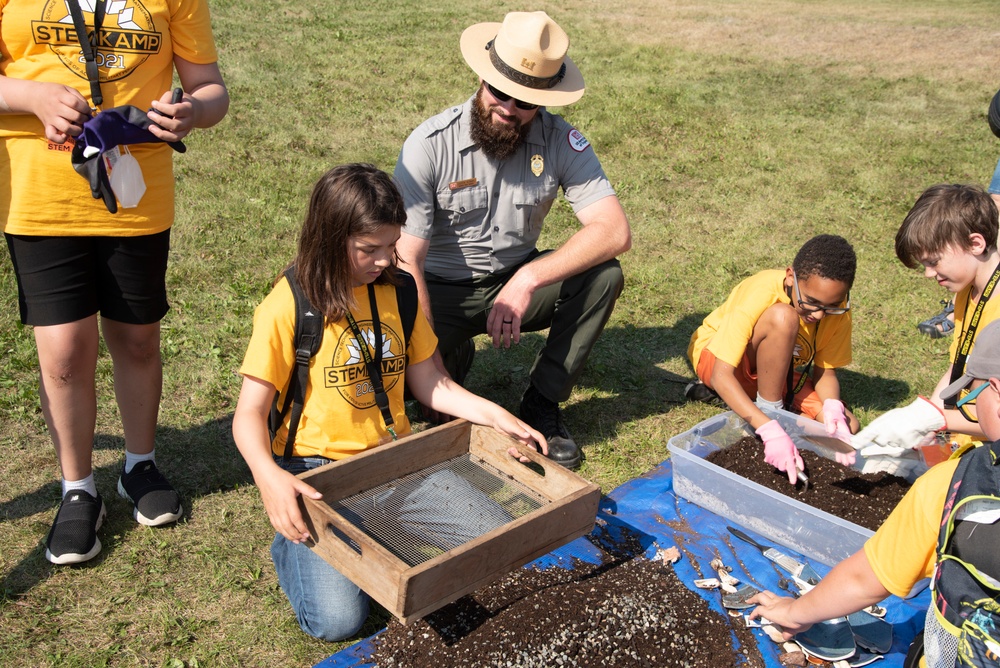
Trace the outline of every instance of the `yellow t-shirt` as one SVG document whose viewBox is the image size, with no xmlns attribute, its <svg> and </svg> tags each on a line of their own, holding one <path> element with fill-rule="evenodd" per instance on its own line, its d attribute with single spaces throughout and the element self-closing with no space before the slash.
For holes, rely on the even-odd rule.
<svg viewBox="0 0 1000 668">
<path fill-rule="evenodd" d="M 966 320 L 972 318 L 976 305 L 968 303 L 971 291 L 971 285 L 955 294 L 954 316 L 955 320 L 955 327 L 949 352 L 949 359 L 954 363 L 966 329 Z M 1000 294 L 994 293 L 986 303 L 979 321 L 973 343 L 988 324 L 1000 317 Z M 1000 292 L 999 285 L 996 292 Z"/>
<path fill-rule="evenodd" d="M 71 142 L 61 145 L 47 141 L 40 119 L 30 114 L 0 114 L 0 210 L 5 232 L 12 234 L 70 236 L 76 235 L 137 236 L 161 232 L 172 225 L 174 208 L 173 150 L 163 143 L 133 145 L 128 148 L 139 162 L 147 188 L 138 206 L 109 214 L 101 200 L 92 199 L 88 182 L 71 167 Z M 171 88 L 175 55 L 198 65 L 217 62 L 207 3 L 203 0 L 126 0 L 108 3 L 97 50 L 104 109 L 130 104 L 144 110 Z M 11 78 L 58 83 L 77 89 L 89 102 L 92 98 L 79 43 L 66 0 L 0 0 L 0 74 Z M 94 16 L 82 2 L 85 23 L 92 28 Z"/>
<path fill-rule="evenodd" d="M 753 328 L 766 309 L 776 303 L 791 304 L 783 286 L 785 270 L 765 270 L 745 279 L 734 288 L 724 303 L 707 316 L 702 325 L 692 334 L 687 356 L 696 370 L 701 353 L 706 347 L 720 360 L 738 368 L 753 334 Z M 817 323 L 807 325 L 800 320 L 796 345 L 793 352 L 793 364 L 797 368 L 805 364 L 815 352 L 814 364 L 818 368 L 839 368 L 850 364 L 852 321 L 849 312 L 841 315 L 826 315 Z"/>
<path fill-rule="evenodd" d="M 918 479 L 886 520 L 865 544 L 863 549 L 876 576 L 882 585 L 893 594 L 902 597 L 907 595 L 914 584 L 924 578 L 932 575 L 936 559 L 936 549 L 945 500 L 959 460 L 953 458 L 933 467 Z"/>
<path fill-rule="evenodd" d="M 320 349 L 310 361 L 308 386 L 294 447 L 294 456 L 320 456 L 335 460 L 345 458 L 376 446 L 389 437 L 378 408 L 360 349 L 345 317 L 337 322 L 327 323 Z M 286 388 L 294 363 L 294 335 L 295 315 L 294 298 L 286 281 L 283 277 L 255 311 L 253 333 L 239 373 L 268 382 L 283 391 L 278 404 L 284 406 Z M 406 352 L 401 347 L 403 332 L 394 286 L 376 285 L 376 296 L 381 324 L 383 348 L 382 372 L 397 435 L 411 431 L 404 405 L 405 354 L 409 354 L 409 364 L 415 364 L 430 358 L 437 346 L 437 338 L 419 307 Z M 355 308 L 351 311 L 363 335 L 373 344 L 372 319 L 367 286 L 354 289 Z M 274 454 L 283 455 L 290 414 L 272 444 Z"/>
</svg>

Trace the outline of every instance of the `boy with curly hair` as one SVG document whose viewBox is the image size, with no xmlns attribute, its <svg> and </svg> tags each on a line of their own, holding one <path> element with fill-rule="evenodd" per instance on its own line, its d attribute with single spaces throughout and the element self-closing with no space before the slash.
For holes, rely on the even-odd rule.
<svg viewBox="0 0 1000 668">
<path fill-rule="evenodd" d="M 691 339 L 687 354 L 699 380 L 686 387 L 687 398 L 724 404 L 749 423 L 765 443 L 765 461 L 787 473 L 790 484 L 794 484 L 803 465 L 795 444 L 776 421 L 761 410 L 785 408 L 824 422 L 830 435 L 848 440 L 858 427 L 857 419 L 844 407 L 835 370 L 851 363 L 851 339 L 850 292 L 856 272 L 856 257 L 852 246 L 842 237 L 824 234 L 812 238 L 801 247 L 790 268 L 761 271 L 738 284 L 723 304 L 706 317 Z"/>
</svg>

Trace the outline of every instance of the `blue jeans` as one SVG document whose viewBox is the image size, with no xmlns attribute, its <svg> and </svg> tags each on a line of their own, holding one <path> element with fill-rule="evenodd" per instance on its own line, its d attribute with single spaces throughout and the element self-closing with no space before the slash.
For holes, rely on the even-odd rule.
<svg viewBox="0 0 1000 668">
<path fill-rule="evenodd" d="M 369 598 L 360 588 L 304 544 L 293 543 L 277 533 L 271 547 L 271 554 L 281 587 L 292 606 L 302 630 L 311 636 L 328 641 L 342 640 L 357 634 L 367 618 L 369 610 Z M 408 497 L 398 520 L 405 531 L 408 527 L 424 538 L 431 537 L 442 549 L 451 549 L 509 521 L 510 517 L 499 505 L 459 476 L 447 469 L 429 475 Z M 276 457 L 278 465 L 295 475 L 331 462 L 321 457 L 293 458 L 287 463 Z M 491 510 L 470 518 L 468 508 L 473 505 Z"/>
<path fill-rule="evenodd" d="M 989 185 L 987 191 L 992 194 L 1000 194 L 1000 160 L 998 162 Z"/>
</svg>

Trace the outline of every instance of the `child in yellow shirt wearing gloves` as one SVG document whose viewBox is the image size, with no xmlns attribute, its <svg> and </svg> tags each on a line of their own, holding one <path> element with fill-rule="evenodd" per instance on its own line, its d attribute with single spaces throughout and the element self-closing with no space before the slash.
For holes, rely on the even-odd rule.
<svg viewBox="0 0 1000 668">
<path fill-rule="evenodd" d="M 766 462 L 786 472 L 792 485 L 804 466 L 796 448 L 778 422 L 761 410 L 786 408 L 823 422 L 829 434 L 848 441 L 858 427 L 857 419 L 843 405 L 835 369 L 851 363 L 851 340 L 850 291 L 856 272 L 856 256 L 849 242 L 836 235 L 817 235 L 802 245 L 791 266 L 783 270 L 765 270 L 746 279 L 734 288 L 725 302 L 708 316 L 693 335 L 687 353 L 699 379 L 685 390 L 688 398 L 711 402 L 721 401 L 751 425 L 764 442 Z"/>
<path fill-rule="evenodd" d="M 866 470 L 887 470 L 902 474 L 919 459 L 914 449 L 936 431 L 944 429 L 976 439 L 985 438 L 981 425 L 969 417 L 971 406 L 963 408 L 942 399 L 941 391 L 965 372 L 966 359 L 976 344 L 978 334 L 987 324 L 1000 317 L 1000 297 L 992 296 L 1000 280 L 1000 254 L 997 247 L 998 233 L 998 209 L 991 196 L 977 186 L 941 184 L 930 187 L 918 198 L 897 232 L 895 244 L 897 257 L 908 267 L 923 267 L 924 274 L 955 294 L 955 332 L 949 355 L 951 363 L 939 380 L 930 398 L 919 397 L 909 405 L 889 411 L 876 419 L 852 439 L 852 443 L 867 460 Z"/>
<path fill-rule="evenodd" d="M 751 618 L 763 617 L 780 627 L 786 640 L 816 623 L 859 611 L 891 595 L 906 596 L 916 582 L 931 576 L 932 595 L 923 633 L 913 644 L 903 666 L 916 668 L 993 667 L 1000 663 L 1000 614 L 995 603 L 1000 596 L 1000 506 L 1000 379 L 1000 323 L 993 323 L 983 329 L 963 375 L 937 394 L 943 401 L 956 400 L 961 409 L 974 403 L 979 405 L 968 412 L 976 417 L 985 438 L 994 441 L 933 467 L 917 480 L 893 512 L 863 548 L 836 566 L 815 588 L 796 599 L 781 597 L 765 590 L 748 601 L 759 605 L 751 613 Z"/>
</svg>

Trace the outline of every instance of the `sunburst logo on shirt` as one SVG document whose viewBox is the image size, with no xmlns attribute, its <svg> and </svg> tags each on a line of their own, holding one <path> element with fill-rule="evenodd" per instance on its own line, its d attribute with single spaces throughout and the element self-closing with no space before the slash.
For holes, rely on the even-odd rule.
<svg viewBox="0 0 1000 668">
<path fill-rule="evenodd" d="M 151 55 L 159 52 L 163 41 L 162 34 L 156 30 L 151 14 L 139 0 L 106 0 L 101 29 L 95 34 L 93 27 L 97 0 L 78 0 L 89 32 L 88 38 L 97 51 L 97 61 L 101 82 L 114 81 L 127 76 L 139 66 Z M 32 21 L 32 32 L 35 43 L 47 45 L 66 67 L 82 78 L 87 79 L 85 65 L 68 0 L 48 0 L 44 5 L 40 20 Z"/>
<path fill-rule="evenodd" d="M 331 364 L 324 367 L 324 388 L 337 390 L 345 400 L 360 409 L 368 408 L 374 405 L 374 390 L 361 346 L 367 346 L 369 355 L 373 357 L 375 348 L 375 335 L 371 321 L 358 323 L 361 341 L 355 336 L 350 328 L 346 328 L 337 343 Z M 388 393 L 402 377 L 405 367 L 406 360 L 399 335 L 390 327 L 382 323 L 382 351 L 381 370 L 383 386 Z"/>
</svg>

